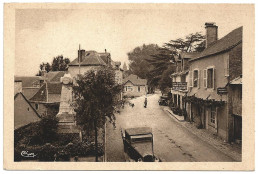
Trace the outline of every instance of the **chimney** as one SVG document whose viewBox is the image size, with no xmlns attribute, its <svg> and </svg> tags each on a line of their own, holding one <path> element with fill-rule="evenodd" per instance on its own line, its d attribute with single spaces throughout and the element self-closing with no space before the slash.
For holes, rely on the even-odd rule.
<svg viewBox="0 0 260 174">
<path fill-rule="evenodd" d="M 211 44 L 217 40 L 218 40 L 218 26 L 216 26 L 214 22 L 207 22 L 206 24 L 205 22 L 206 36 L 206 48 L 210 46 L 210 44 Z"/>
<path fill-rule="evenodd" d="M 105 54 L 107 52 L 106 48 L 105 50 Z"/>
<path fill-rule="evenodd" d="M 85 50 L 78 50 L 78 62 L 82 62 L 85 57 Z"/>
</svg>

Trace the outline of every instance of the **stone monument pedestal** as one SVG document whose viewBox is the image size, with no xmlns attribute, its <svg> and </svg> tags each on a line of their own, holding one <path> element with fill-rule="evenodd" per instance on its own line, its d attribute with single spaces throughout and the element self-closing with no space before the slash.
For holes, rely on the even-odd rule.
<svg viewBox="0 0 260 174">
<path fill-rule="evenodd" d="M 72 105 L 73 99 L 73 91 L 72 87 L 73 83 L 73 80 L 70 74 L 66 73 L 61 79 L 62 86 L 61 97 L 60 103 L 59 112 L 57 115 L 58 120 L 59 118 L 58 129 L 58 133 L 61 134 L 68 134 L 68 136 L 70 136 L 69 134 L 78 134 L 80 142 L 81 140 L 82 142 L 82 136 L 80 128 L 76 125 L 76 120 L 75 118 L 76 114 Z"/>
</svg>

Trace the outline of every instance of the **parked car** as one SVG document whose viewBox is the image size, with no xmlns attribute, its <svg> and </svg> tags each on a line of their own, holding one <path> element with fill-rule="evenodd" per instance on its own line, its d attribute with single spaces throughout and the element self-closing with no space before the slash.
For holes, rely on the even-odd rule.
<svg viewBox="0 0 260 174">
<path fill-rule="evenodd" d="M 155 157 L 153 147 L 153 138 L 152 129 L 148 127 L 138 127 L 136 128 L 131 128 L 127 129 L 124 131 L 121 130 L 124 147 L 124 152 L 133 160 L 137 162 L 158 162 L 162 161 L 159 158 Z"/>
<path fill-rule="evenodd" d="M 159 105 L 168 106 L 169 99 L 167 95 L 164 95 L 160 96 L 159 102 L 158 100 Z"/>
</svg>

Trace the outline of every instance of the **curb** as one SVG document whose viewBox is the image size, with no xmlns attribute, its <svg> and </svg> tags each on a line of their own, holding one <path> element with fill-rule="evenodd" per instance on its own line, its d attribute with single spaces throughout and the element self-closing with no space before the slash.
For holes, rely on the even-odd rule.
<svg viewBox="0 0 260 174">
<path fill-rule="evenodd" d="M 172 113 L 169 109 L 165 108 L 164 107 L 164 111 L 166 111 L 172 115 L 173 117 L 174 115 L 174 119 L 175 118 L 180 122 L 184 122 L 185 121 L 184 118 L 183 116 L 178 116 Z M 179 117 L 183 117 L 183 118 L 179 118 Z"/>
</svg>

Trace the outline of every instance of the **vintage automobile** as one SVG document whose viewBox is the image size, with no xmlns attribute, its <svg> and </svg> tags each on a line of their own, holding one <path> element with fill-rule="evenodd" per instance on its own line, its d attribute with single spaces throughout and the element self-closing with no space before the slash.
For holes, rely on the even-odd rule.
<svg viewBox="0 0 260 174">
<path fill-rule="evenodd" d="M 155 157 L 153 147 L 153 138 L 152 129 L 148 127 L 139 127 L 135 128 L 131 128 L 127 129 L 124 131 L 121 130 L 123 140 L 124 148 L 124 152 L 133 160 L 137 162 L 158 162 L 162 161 L 159 158 Z"/>
<path fill-rule="evenodd" d="M 167 95 L 164 95 L 160 96 L 159 102 L 158 100 L 159 105 L 167 106 L 168 104 L 169 99 Z"/>
</svg>

